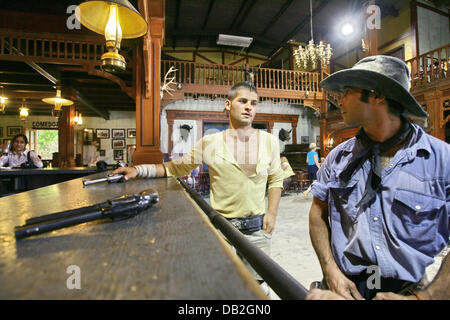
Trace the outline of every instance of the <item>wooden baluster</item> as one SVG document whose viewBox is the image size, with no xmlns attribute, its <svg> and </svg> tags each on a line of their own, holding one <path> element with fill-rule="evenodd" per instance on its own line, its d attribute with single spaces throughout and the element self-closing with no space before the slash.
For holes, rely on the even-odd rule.
<svg viewBox="0 0 450 320">
<path fill-rule="evenodd" d="M 28 39 L 24 39 L 25 43 L 25 56 L 29 56 L 29 41 Z"/>
<path fill-rule="evenodd" d="M 53 57 L 53 42 L 51 39 L 49 42 L 49 57 Z"/>
</svg>

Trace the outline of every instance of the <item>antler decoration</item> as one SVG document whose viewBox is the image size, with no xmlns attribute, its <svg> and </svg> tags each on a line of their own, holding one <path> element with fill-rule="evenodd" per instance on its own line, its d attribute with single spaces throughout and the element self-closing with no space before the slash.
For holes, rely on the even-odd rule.
<svg viewBox="0 0 450 320">
<path fill-rule="evenodd" d="M 169 86 L 172 84 L 176 84 L 175 80 L 176 76 L 175 74 L 171 77 L 169 79 L 169 75 L 175 72 L 179 69 L 175 69 L 172 65 L 166 74 L 164 79 L 164 83 L 160 88 L 160 96 L 162 100 L 164 93 L 165 92 L 166 92 L 173 96 L 171 92 L 169 91 L 174 91 L 174 89 Z"/>
</svg>

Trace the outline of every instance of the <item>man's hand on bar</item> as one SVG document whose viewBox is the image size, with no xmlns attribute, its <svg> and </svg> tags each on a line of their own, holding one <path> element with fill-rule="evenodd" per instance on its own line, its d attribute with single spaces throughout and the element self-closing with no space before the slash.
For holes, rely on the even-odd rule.
<svg viewBox="0 0 450 320">
<path fill-rule="evenodd" d="M 119 167 L 111 172 L 111 174 L 124 174 L 124 180 L 127 180 L 135 178 L 137 176 L 137 172 L 136 168 L 132 167 Z"/>
<path fill-rule="evenodd" d="M 313 289 L 307 294 L 306 300 L 346 300 L 344 297 L 340 295 L 329 290 Z"/>
</svg>

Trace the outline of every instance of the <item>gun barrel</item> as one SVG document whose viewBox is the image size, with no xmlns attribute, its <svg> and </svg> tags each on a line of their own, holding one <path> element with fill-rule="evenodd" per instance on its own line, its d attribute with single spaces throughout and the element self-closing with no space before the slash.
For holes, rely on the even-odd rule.
<svg viewBox="0 0 450 320">
<path fill-rule="evenodd" d="M 83 182 L 83 186 L 85 186 L 98 183 L 105 182 L 109 180 L 106 178 L 100 178 L 98 179 L 86 179 L 81 182 Z"/>
<path fill-rule="evenodd" d="M 93 179 L 86 179 L 82 181 L 84 187 L 88 185 L 104 182 L 112 183 L 115 182 L 121 182 L 124 176 L 123 174 L 115 174 L 111 175 L 111 174 L 103 178 Z"/>
</svg>

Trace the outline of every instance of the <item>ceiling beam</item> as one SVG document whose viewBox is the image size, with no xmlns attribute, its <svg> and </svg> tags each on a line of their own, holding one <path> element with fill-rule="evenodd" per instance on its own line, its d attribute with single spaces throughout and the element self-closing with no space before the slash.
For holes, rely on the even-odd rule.
<svg viewBox="0 0 450 320">
<path fill-rule="evenodd" d="M 308 14 L 282 41 L 282 43 L 285 43 L 293 38 L 310 20 L 310 15 Z M 313 17 L 317 15 L 330 1 L 328 0 L 324 0 L 320 2 L 320 4 L 315 8 L 313 8 Z M 273 55 L 279 48 L 274 49 L 269 55 L 269 57 Z"/>
<path fill-rule="evenodd" d="M 41 75 L 51 82 L 55 85 L 61 84 L 61 79 L 54 76 L 47 70 L 40 66 L 34 62 L 26 62 L 27 66 L 28 65 Z M 84 104 L 93 111 L 102 116 L 105 120 L 109 120 L 110 117 L 108 111 L 99 110 L 93 106 L 78 92 L 76 92 L 76 96 L 77 100 Z M 8 43 L 10 42 L 5 41 L 5 45 L 9 47 L 11 51 L 21 56 L 25 55 L 13 46 Z M 47 86 L 49 85 L 37 84 L 33 84 L 33 86 Z M 21 85 L 19 84 L 15 83 L 15 85 Z M 59 76 L 59 71 L 57 71 L 57 72 Z"/>
<path fill-rule="evenodd" d="M 210 0 L 207 11 L 205 18 L 202 25 L 201 30 L 203 30 L 205 29 L 209 19 L 212 8 L 215 2 L 215 0 Z M 195 47 L 197 50 L 200 45 L 201 40 L 201 36 L 199 36 Z"/>
<path fill-rule="evenodd" d="M 278 12 L 270 21 L 266 26 L 263 31 L 258 35 L 262 37 L 272 28 L 272 27 L 279 19 L 285 12 L 291 4 L 292 4 L 293 0 L 287 0 Z M 247 52 L 250 52 L 254 45 L 254 42 L 252 42 L 247 50 Z"/>
<path fill-rule="evenodd" d="M 174 28 L 175 30 L 178 29 L 179 21 L 179 16 L 180 10 L 181 0 L 176 0 L 176 8 L 174 24 Z M 176 36 L 174 36 L 173 39 L 173 49 L 177 48 L 176 47 Z"/>
<path fill-rule="evenodd" d="M 249 0 L 243 2 L 248 5 L 247 6 L 244 11 L 243 9 L 240 13 L 240 17 L 238 20 L 234 21 L 230 29 L 231 33 L 232 33 L 236 32 L 245 19 L 248 17 L 252 9 L 256 2 L 256 0 L 247 1 Z"/>
<path fill-rule="evenodd" d="M 231 32 L 233 30 L 236 23 L 236 22 L 241 15 L 244 9 L 248 2 L 247 0 L 242 0 L 241 6 L 240 7 L 231 24 L 228 29 L 228 32 Z"/>
<path fill-rule="evenodd" d="M 93 106 L 91 103 L 84 99 L 83 95 L 76 89 L 73 88 L 74 91 L 76 96 L 77 101 L 78 101 L 84 105 L 96 114 L 105 119 L 105 120 L 109 120 L 110 119 L 110 115 L 108 111 L 101 110 Z"/>
</svg>

